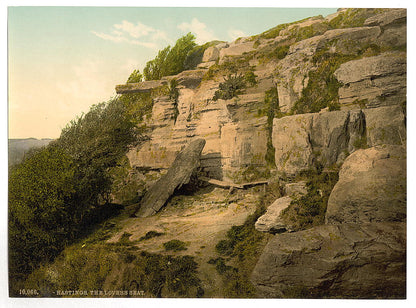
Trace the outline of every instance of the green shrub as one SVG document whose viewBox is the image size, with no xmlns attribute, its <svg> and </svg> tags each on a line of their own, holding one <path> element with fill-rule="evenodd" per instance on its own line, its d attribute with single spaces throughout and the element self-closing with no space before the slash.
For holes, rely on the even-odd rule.
<svg viewBox="0 0 416 308">
<path fill-rule="evenodd" d="M 155 231 L 151 230 L 153 231 L 149 231 L 143 236 L 139 239 L 141 241 L 150 239 L 156 237 L 164 235 L 166 233 L 163 233 Z"/>
<path fill-rule="evenodd" d="M 165 249 L 165 250 L 169 251 L 173 251 L 175 252 L 183 250 L 187 250 L 186 246 L 188 245 L 185 242 L 175 239 L 164 243 L 163 245 Z"/>
<path fill-rule="evenodd" d="M 244 75 L 244 81 L 251 86 L 253 86 L 257 85 L 257 81 L 256 79 L 257 75 L 255 75 L 253 71 L 246 71 Z"/>
<path fill-rule="evenodd" d="M 332 189 L 338 180 L 338 172 L 322 172 L 318 167 L 318 170 L 310 170 L 302 173 L 298 176 L 298 180 L 303 179 L 307 179 L 307 194 L 299 197 L 293 200 L 288 208 L 282 211 L 281 217 L 296 231 L 306 229 L 314 226 L 323 224 L 324 222 L 328 199 Z"/>
<path fill-rule="evenodd" d="M 246 87 L 246 82 L 242 74 L 237 74 L 233 75 L 229 74 L 228 77 L 224 77 L 224 82 L 219 84 L 219 90 L 217 90 L 214 94 L 213 100 L 215 101 L 219 99 L 222 99 L 227 100 L 232 98 L 238 95 L 243 93 L 243 89 L 247 88 Z"/>
</svg>

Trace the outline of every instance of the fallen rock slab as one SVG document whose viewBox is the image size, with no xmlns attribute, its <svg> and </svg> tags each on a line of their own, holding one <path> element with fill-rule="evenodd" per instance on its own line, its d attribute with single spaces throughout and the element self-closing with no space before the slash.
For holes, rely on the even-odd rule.
<svg viewBox="0 0 416 308">
<path fill-rule="evenodd" d="M 258 219 L 255 224 L 255 229 L 261 232 L 267 232 L 275 234 L 276 233 L 280 233 L 288 231 L 289 227 L 284 223 L 280 217 L 281 212 L 289 206 L 292 200 L 292 198 L 288 196 L 277 199 L 273 202 L 267 209 L 266 213 L 260 217 Z"/>
<path fill-rule="evenodd" d="M 149 190 L 144 197 L 140 205 L 140 209 L 134 214 L 138 217 L 147 217 L 156 214 L 165 204 L 174 192 L 176 190 L 189 183 L 192 176 L 200 165 L 200 159 L 201 153 L 206 143 L 204 139 L 196 139 L 188 144 L 177 156 L 167 173 L 158 180 Z"/>
</svg>

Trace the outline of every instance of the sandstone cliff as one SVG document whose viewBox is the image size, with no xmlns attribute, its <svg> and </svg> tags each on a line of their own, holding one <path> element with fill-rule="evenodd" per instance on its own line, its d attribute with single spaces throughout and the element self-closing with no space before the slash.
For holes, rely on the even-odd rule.
<svg viewBox="0 0 416 308">
<path fill-rule="evenodd" d="M 406 9 L 347 9 L 327 17 L 315 17 L 296 23 L 277 27 L 256 36 L 239 39 L 230 43 L 219 43 L 207 49 L 196 68 L 161 80 L 116 86 L 119 94 L 148 92 L 165 87 L 175 80 L 176 98 L 165 94 L 153 96 L 153 111 L 146 121 L 149 139 L 127 154 L 133 173 L 147 174 L 150 169 L 156 172 L 156 179 L 170 168 L 181 149 L 195 139 L 205 139 L 199 173 L 214 179 L 238 182 L 249 168 L 259 177 L 268 178 L 272 172 L 275 176 L 293 178 L 301 172 L 315 168 L 340 171 L 339 179 L 330 196 L 324 225 L 301 231 L 274 235 L 262 253 L 251 279 L 260 297 L 355 297 L 362 298 L 385 297 L 405 297 L 406 271 Z M 257 222 L 256 227 L 259 231 L 275 233 L 291 230 L 280 223 L 280 213 L 294 198 L 290 192 L 286 197 L 270 206 L 268 213 Z M 227 76 L 245 76 L 245 88 L 231 98 L 218 97 L 218 92 L 227 80 Z"/>
</svg>

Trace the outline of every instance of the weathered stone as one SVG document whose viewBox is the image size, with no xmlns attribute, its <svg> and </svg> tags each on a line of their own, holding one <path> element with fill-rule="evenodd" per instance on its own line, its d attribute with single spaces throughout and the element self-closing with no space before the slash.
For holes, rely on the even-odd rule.
<svg viewBox="0 0 416 308">
<path fill-rule="evenodd" d="M 386 106 L 388 107 L 383 107 L 371 109 L 364 109 L 363 111 L 365 115 L 366 123 L 366 141 L 368 147 L 385 144 L 402 145 L 406 145 L 406 128 L 405 123 L 406 119 L 401 106 Z"/>
<path fill-rule="evenodd" d="M 336 70 L 334 74 L 337 79 L 344 84 L 339 90 L 339 101 L 342 106 L 348 106 L 362 104 L 368 107 L 375 107 L 400 104 L 406 100 L 406 53 L 402 52 L 388 52 L 380 55 L 351 61 L 344 63 Z"/>
<path fill-rule="evenodd" d="M 372 223 L 362 225 L 354 224 L 324 225 L 300 232 L 277 234 L 266 246 L 251 276 L 251 280 L 257 290 L 257 296 L 271 298 L 275 297 L 322 298 L 405 298 L 406 294 L 406 223 Z"/>
<path fill-rule="evenodd" d="M 245 42 L 239 43 L 241 42 L 235 42 L 231 43 L 228 47 L 220 49 L 219 56 L 219 57 L 220 62 L 221 64 L 225 57 L 241 55 L 245 52 L 249 52 L 254 50 L 253 46 L 254 42 L 255 41 L 247 41 L 249 42 Z"/>
<path fill-rule="evenodd" d="M 330 167 L 336 164 L 342 163 L 346 156 L 361 146 L 358 141 L 364 140 L 366 129 L 366 122 L 364 113 L 360 110 L 353 110 L 349 111 L 338 111 L 308 114 L 299 115 L 286 117 L 274 120 L 272 139 L 275 150 L 275 160 L 278 167 L 283 171 L 289 175 L 293 175 L 303 170 L 309 169 L 313 167 L 313 162 L 318 161 L 326 167 Z"/>
<path fill-rule="evenodd" d="M 189 71 L 184 71 L 175 76 L 179 86 L 183 86 L 187 88 L 192 89 L 196 88 L 201 82 L 202 78 L 206 72 L 205 70 L 187 70 Z"/>
<path fill-rule="evenodd" d="M 280 217 L 281 212 L 289 206 L 292 200 L 292 198 L 288 196 L 277 199 L 270 205 L 269 205 L 265 214 L 258 218 L 255 224 L 255 229 L 261 232 L 278 233 L 284 232 L 289 230 L 291 226 L 287 226 Z"/>
<path fill-rule="evenodd" d="M 163 207 L 174 191 L 180 188 L 185 184 L 188 184 L 191 178 L 196 172 L 197 169 L 200 165 L 200 159 L 201 153 L 205 145 L 205 139 L 197 139 L 193 141 L 179 153 L 172 165 L 166 174 L 159 179 L 149 190 L 144 197 L 140 204 L 140 208 L 135 214 L 140 217 L 145 217 L 153 215 L 159 211 Z"/>
<path fill-rule="evenodd" d="M 312 60 L 313 56 L 317 50 L 327 48 L 331 43 L 331 50 L 338 53 L 351 54 L 358 52 L 363 44 L 369 44 L 375 42 L 381 33 L 380 27 L 356 27 L 358 28 L 336 29 L 327 31 L 323 34 L 306 39 L 291 45 L 287 56 L 278 63 L 277 68 L 279 75 L 277 79 L 277 85 L 279 96 L 279 104 L 281 111 L 286 112 L 290 111 L 296 102 L 300 97 L 303 89 L 307 86 L 309 80 L 308 75 L 309 71 L 316 67 Z M 350 44 L 353 40 L 354 44 Z"/>
<path fill-rule="evenodd" d="M 216 64 L 216 61 L 212 61 L 208 62 L 204 62 L 197 65 L 197 68 L 202 69 L 207 69 Z"/>
<path fill-rule="evenodd" d="M 369 18 L 365 20 L 364 25 L 365 26 L 380 26 L 384 27 L 388 25 L 404 23 L 406 22 L 407 10 L 405 9 L 391 9 L 387 11 L 380 14 L 378 14 Z"/>
<path fill-rule="evenodd" d="M 152 80 L 150 81 L 145 81 L 138 83 L 129 83 L 121 85 L 116 85 L 116 93 L 118 94 L 139 93 L 148 93 L 153 89 L 161 86 L 168 83 L 164 80 Z"/>
<path fill-rule="evenodd" d="M 292 197 L 297 197 L 308 194 L 307 193 L 307 190 L 306 181 L 302 181 L 294 183 L 289 183 L 284 186 L 284 191 L 285 195 Z"/>
<path fill-rule="evenodd" d="M 339 180 L 332 190 L 328 203 L 326 217 L 326 223 L 332 224 L 341 223 L 363 223 L 376 222 L 405 221 L 406 217 L 406 153 L 404 148 L 400 146 L 384 145 L 362 150 L 358 150 L 352 154 L 346 159 L 339 172 Z"/>
<path fill-rule="evenodd" d="M 312 164 L 313 153 L 312 152 L 312 146 L 310 142 L 310 133 L 312 125 L 313 114 L 302 114 L 289 117 L 284 117 L 280 119 L 274 119 L 272 138 L 272 142 L 275 149 L 275 162 L 279 169 L 289 175 L 293 175 L 303 170 L 309 169 Z"/>
<path fill-rule="evenodd" d="M 207 62 L 214 61 L 218 60 L 219 58 L 220 53 L 218 48 L 214 46 L 207 48 L 204 53 L 202 60 L 203 62 Z"/>
</svg>

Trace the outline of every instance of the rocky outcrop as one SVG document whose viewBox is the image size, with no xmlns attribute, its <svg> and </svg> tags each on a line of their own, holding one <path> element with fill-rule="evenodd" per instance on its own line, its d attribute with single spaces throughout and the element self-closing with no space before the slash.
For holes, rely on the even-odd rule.
<svg viewBox="0 0 416 308">
<path fill-rule="evenodd" d="M 293 175 L 303 170 L 313 168 L 315 162 L 319 162 L 328 168 L 336 164 L 341 164 L 349 154 L 360 148 L 382 144 L 404 144 L 406 139 L 405 118 L 400 106 L 391 106 L 371 109 L 345 110 L 330 112 L 297 115 L 274 120 L 272 138 L 275 151 L 275 160 L 279 170 L 289 175 Z"/>
<path fill-rule="evenodd" d="M 168 172 L 157 181 L 149 190 L 144 197 L 140 204 L 140 208 L 136 214 L 139 217 L 145 217 L 153 215 L 159 211 L 165 204 L 175 190 L 179 189 L 184 185 L 189 183 L 192 176 L 196 174 L 197 169 L 200 165 L 200 156 L 205 144 L 205 139 L 198 139 L 193 141 L 179 153 Z"/>
<path fill-rule="evenodd" d="M 367 149 L 357 150 L 346 159 L 339 173 L 339 180 L 332 191 L 328 203 L 325 225 L 298 232 L 277 234 L 266 246 L 252 274 L 252 281 L 258 291 L 259 297 L 303 297 L 394 298 L 405 298 L 406 294 L 406 155 L 404 147 L 395 145 L 384 145 Z"/>
<path fill-rule="evenodd" d="M 404 148 L 400 146 L 384 145 L 363 150 L 359 150 L 350 155 L 345 161 L 339 173 L 339 180 L 331 193 L 328 203 L 326 218 L 326 223 L 332 224 L 345 223 L 367 223 L 371 222 L 400 221 L 405 220 L 406 214 L 406 153 Z"/>
<path fill-rule="evenodd" d="M 364 107 L 370 108 L 382 106 L 395 105 L 400 104 L 406 101 L 406 53 L 402 52 L 388 52 L 381 55 L 372 57 L 368 57 L 344 63 L 335 71 L 334 75 L 343 85 L 339 90 L 339 101 L 341 105 L 346 107 L 360 104 Z"/>
<path fill-rule="evenodd" d="M 267 209 L 266 213 L 259 217 L 255 224 L 255 229 L 260 232 L 279 233 L 287 231 L 290 229 L 283 221 L 280 217 L 281 212 L 287 208 L 290 204 L 293 199 L 288 196 L 277 199 L 273 202 Z"/>
<path fill-rule="evenodd" d="M 259 297 L 275 298 L 284 297 L 309 298 L 406 298 L 406 223 L 385 223 L 324 225 L 300 232 L 277 234 L 266 246 L 250 278 L 257 289 Z"/>
<path fill-rule="evenodd" d="M 117 94 L 141 93 L 148 93 L 153 89 L 161 86 L 167 84 L 167 80 L 150 80 L 152 81 L 147 81 L 136 83 L 129 83 L 121 85 L 116 85 L 116 90 Z"/>
<path fill-rule="evenodd" d="M 307 85 L 309 81 L 308 73 L 315 68 L 316 65 L 313 60 L 313 56 L 320 50 L 327 49 L 334 53 L 347 54 L 356 53 L 360 45 L 369 44 L 375 42 L 381 31 L 379 27 L 358 27 L 360 28 L 337 29 L 327 31 L 323 34 L 307 39 L 301 41 L 290 46 L 288 55 L 278 63 L 277 70 L 279 74 L 277 87 L 279 95 L 279 104 L 282 111 L 287 112 L 291 110 L 296 102 L 301 96 L 302 91 Z M 350 43 L 354 40 L 354 44 Z"/>
</svg>

